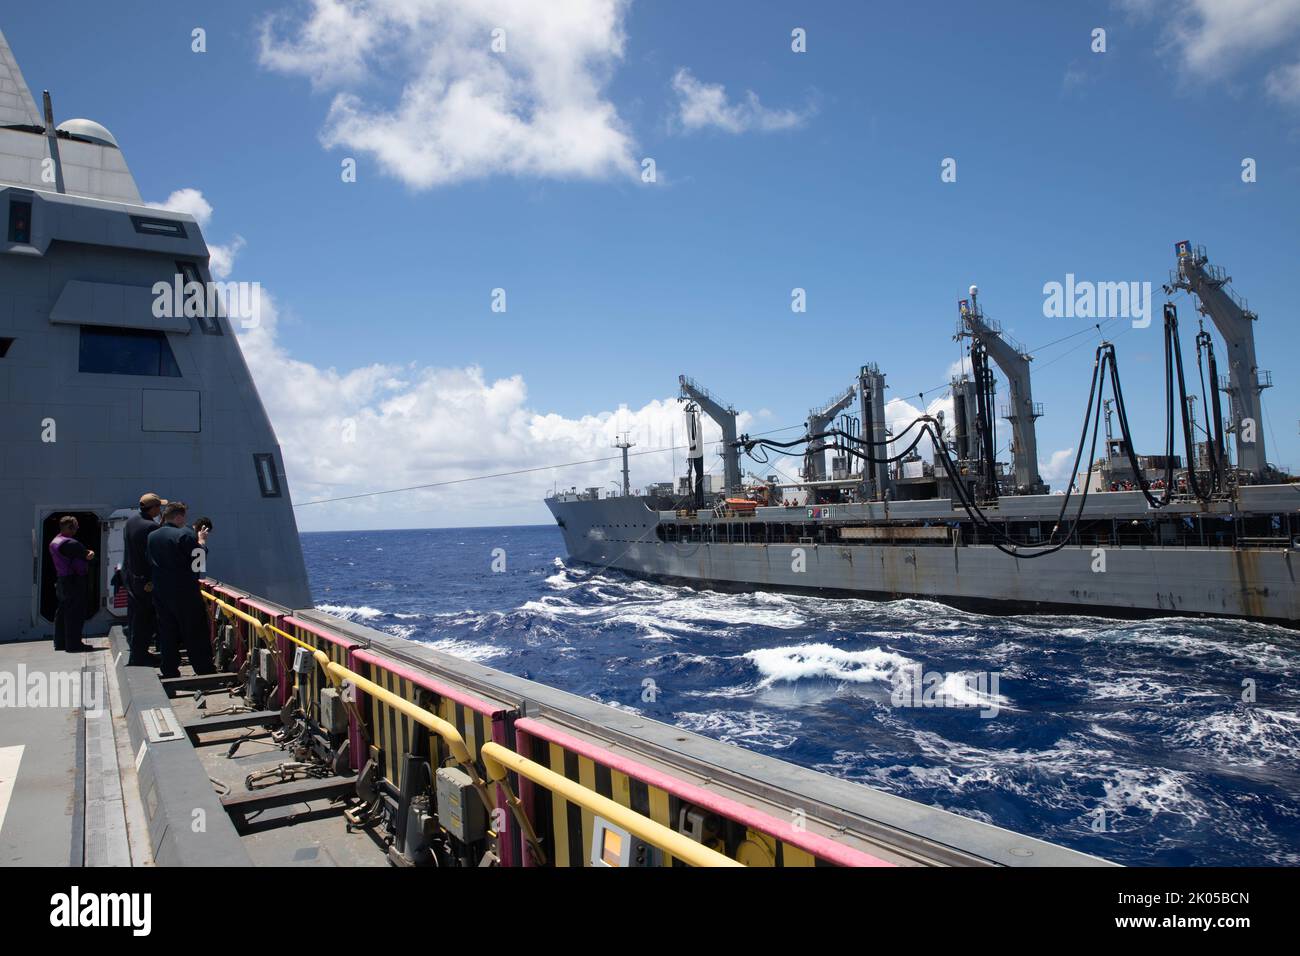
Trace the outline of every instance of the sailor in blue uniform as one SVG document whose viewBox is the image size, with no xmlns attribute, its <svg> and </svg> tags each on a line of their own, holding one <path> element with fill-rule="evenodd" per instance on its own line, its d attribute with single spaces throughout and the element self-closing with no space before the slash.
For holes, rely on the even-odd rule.
<svg viewBox="0 0 1300 956">
<path fill-rule="evenodd" d="M 157 494 L 145 493 L 139 500 L 139 511 L 127 521 L 123 532 L 125 553 L 123 570 L 128 593 L 129 653 L 128 666 L 157 666 L 158 662 L 148 651 L 156 637 L 157 621 L 153 598 L 152 572 L 146 548 L 148 536 L 159 527 L 157 519 L 165 502 Z"/>
<path fill-rule="evenodd" d="M 158 638 L 162 677 L 179 677 L 180 647 L 186 647 L 195 674 L 207 674 L 215 672 L 206 616 L 199 585 L 203 562 L 199 557 L 206 554 L 206 529 L 197 533 L 185 526 L 187 507 L 183 502 L 170 502 L 162 508 L 162 524 L 148 535 L 146 549 L 152 570 L 153 596 L 158 619 Z"/>
</svg>

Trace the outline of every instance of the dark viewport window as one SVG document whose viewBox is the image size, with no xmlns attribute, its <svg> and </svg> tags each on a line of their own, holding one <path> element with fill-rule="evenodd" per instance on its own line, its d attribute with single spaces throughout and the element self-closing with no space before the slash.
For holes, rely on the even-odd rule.
<svg viewBox="0 0 1300 956">
<path fill-rule="evenodd" d="M 262 497 L 280 497 L 280 489 L 273 455 L 268 453 L 254 454 L 255 465 Z"/>
<path fill-rule="evenodd" d="M 32 203 L 11 198 L 9 208 L 8 241 L 15 243 L 29 244 L 31 240 L 31 223 Z"/>
<path fill-rule="evenodd" d="M 181 373 L 165 334 L 161 331 L 82 326 L 80 333 L 79 371 L 84 373 L 117 374 L 171 377 L 181 377 Z"/>
</svg>

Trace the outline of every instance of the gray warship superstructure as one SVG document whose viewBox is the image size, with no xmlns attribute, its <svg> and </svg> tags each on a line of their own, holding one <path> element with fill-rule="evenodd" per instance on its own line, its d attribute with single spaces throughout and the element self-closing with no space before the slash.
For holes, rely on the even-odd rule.
<svg viewBox="0 0 1300 956">
<path fill-rule="evenodd" d="M 1238 618 L 1295 626 L 1300 622 L 1300 485 L 1267 462 L 1260 395 L 1272 378 L 1255 364 L 1254 324 L 1258 320 L 1201 247 L 1180 241 L 1166 293 L 1187 292 L 1226 344 L 1228 374 L 1219 376 L 1211 334 L 1203 327 L 1195 339 L 1204 395 L 1188 395 L 1179 339 L 1176 306 L 1165 305 L 1167 440 L 1162 455 L 1137 455 L 1127 419 L 1115 349 L 1104 341 L 1098 349 L 1073 479 L 1064 494 L 1052 494 L 1039 473 L 1035 425 L 1044 408 L 1032 398 L 1031 355 L 982 312 L 975 287 L 960 301 L 957 333 L 972 371 L 951 381 L 952 418 L 924 415 L 892 436 L 886 423 L 885 376 L 876 364 L 863 364 L 853 388 L 812 411 L 802 439 L 783 443 L 736 434 L 736 410 L 684 375 L 679 379 L 689 424 L 702 411 L 719 425 L 724 489 L 705 493 L 702 442 L 693 439 L 688 459 L 694 476 L 685 483 L 651 485 L 643 495 L 572 488 L 547 498 L 573 561 L 658 580 L 720 590 L 764 589 L 876 599 L 919 598 L 991 613 L 1054 613 L 1133 617 L 1177 615 Z M 772 450 L 804 454 L 801 481 L 742 483 L 740 456 Z M 1010 423 L 1010 465 L 996 458 L 998 419 Z M 998 407 L 994 367 L 1008 380 L 1007 400 Z M 859 414 L 830 419 L 847 407 L 856 390 Z M 932 461 L 917 451 L 922 436 L 931 439 Z M 1103 416 L 1106 433 L 1100 456 L 1096 452 Z M 1176 422 L 1181 421 L 1183 442 L 1175 448 Z"/>
<path fill-rule="evenodd" d="M 56 124 L 48 92 L 39 110 L 4 38 L 0 34 L 0 215 L 7 230 L 0 240 L 0 391 L 4 452 L 0 483 L 5 502 L 0 530 L 0 641 L 50 633 L 55 604 L 48 546 L 61 514 L 77 515 L 85 543 L 99 554 L 93 579 L 95 613 L 87 632 L 103 631 L 126 610 L 110 599 L 110 583 L 121 554 L 121 526 L 146 490 L 187 503 L 215 520 L 209 570 L 293 607 L 311 602 L 279 448 L 224 308 L 209 301 L 191 315 L 159 308 L 155 286 L 213 289 L 208 247 L 194 217 L 145 205 L 114 136 L 97 122 L 77 118 Z"/>
</svg>

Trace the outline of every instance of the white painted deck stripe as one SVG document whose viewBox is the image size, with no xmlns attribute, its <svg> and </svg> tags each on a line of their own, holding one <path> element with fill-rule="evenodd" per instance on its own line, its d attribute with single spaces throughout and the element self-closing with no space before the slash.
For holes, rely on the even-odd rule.
<svg viewBox="0 0 1300 956">
<path fill-rule="evenodd" d="M 6 747 L 0 747 L 0 830 L 2 830 L 7 810 L 14 790 L 15 782 L 25 745 L 18 745 Z"/>
<path fill-rule="evenodd" d="M 85 866 L 130 866 L 131 862 L 124 808 L 124 799 L 117 759 L 117 746 L 111 713 L 106 700 L 97 713 L 85 715 L 86 743 L 85 841 Z M 104 671 L 87 666 L 82 675 L 88 680 L 93 674 L 101 681 L 105 680 Z"/>
</svg>

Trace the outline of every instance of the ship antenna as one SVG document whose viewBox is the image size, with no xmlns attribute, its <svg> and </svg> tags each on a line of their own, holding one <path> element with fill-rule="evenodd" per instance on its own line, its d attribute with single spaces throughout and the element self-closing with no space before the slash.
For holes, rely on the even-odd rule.
<svg viewBox="0 0 1300 956">
<path fill-rule="evenodd" d="M 626 497 L 630 495 L 629 466 L 628 461 L 628 451 L 631 447 L 635 447 L 635 443 L 629 441 L 629 433 L 624 433 L 619 440 L 611 446 L 622 450 L 622 480 L 623 496 Z"/>
<path fill-rule="evenodd" d="M 50 156 L 53 162 L 55 175 L 55 185 L 58 193 L 65 193 L 65 187 L 57 133 L 55 126 L 51 94 L 46 89 L 43 94 L 45 129 L 49 146 Z"/>
</svg>

